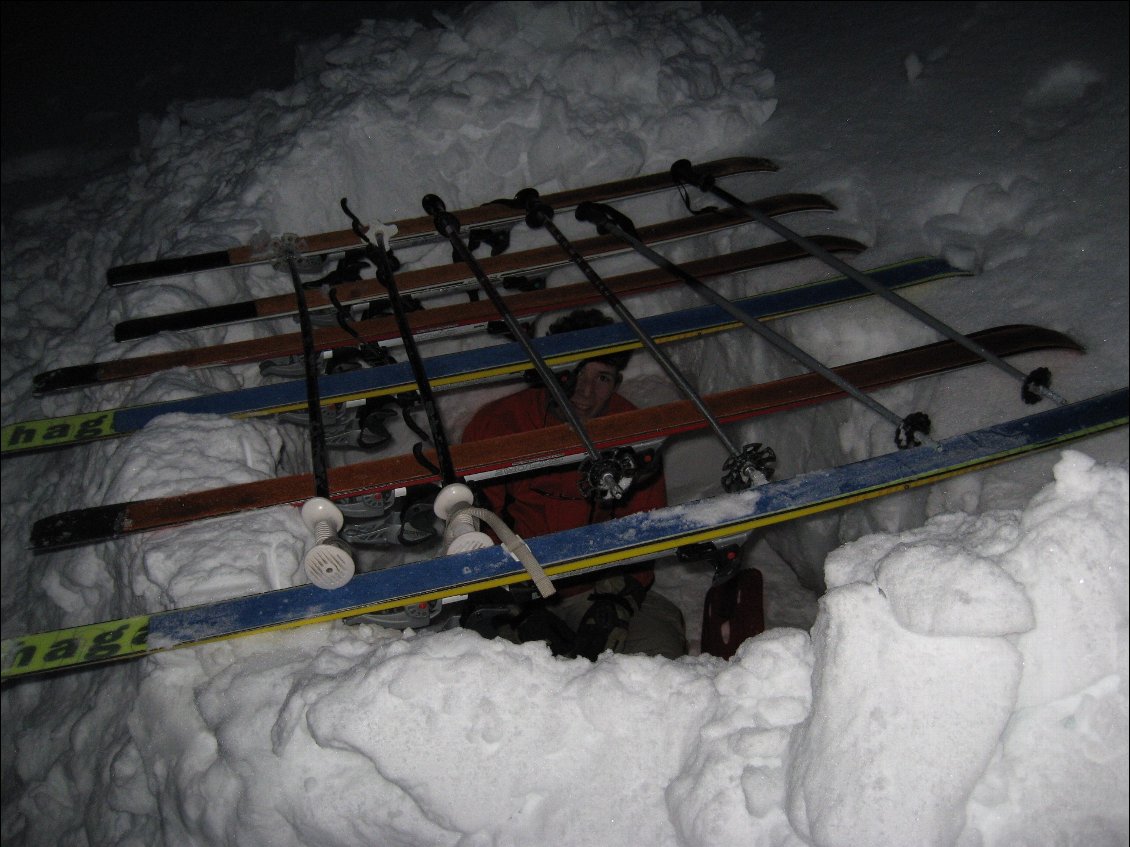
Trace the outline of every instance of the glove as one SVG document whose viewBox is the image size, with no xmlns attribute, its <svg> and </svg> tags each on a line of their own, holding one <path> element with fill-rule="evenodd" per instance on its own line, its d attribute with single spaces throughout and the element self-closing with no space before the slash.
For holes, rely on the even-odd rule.
<svg viewBox="0 0 1130 847">
<path fill-rule="evenodd" d="M 598 591 L 589 596 L 592 602 L 578 626 L 575 639 L 575 653 L 593 661 L 605 651 L 621 652 L 626 642 L 630 621 L 642 603 L 646 588 L 634 579 L 622 577 L 616 580 L 619 590 L 614 593 Z M 609 580 L 603 580 L 597 584 L 598 588 L 609 588 Z"/>
</svg>

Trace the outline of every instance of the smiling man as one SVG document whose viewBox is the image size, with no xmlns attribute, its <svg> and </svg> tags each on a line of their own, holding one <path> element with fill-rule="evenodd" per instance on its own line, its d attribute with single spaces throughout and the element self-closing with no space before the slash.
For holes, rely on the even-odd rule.
<svg viewBox="0 0 1130 847">
<path fill-rule="evenodd" d="M 556 654 L 595 657 L 605 650 L 676 657 L 686 652 L 684 621 L 677 606 L 650 589 L 655 577 L 651 565 L 603 572 L 596 582 L 585 576 L 559 581 L 557 596 L 544 600 L 515 591 L 498 606 L 506 612 L 477 615 L 473 628 L 485 635 L 498 635 L 515 641 L 546 640 Z M 666 506 L 666 485 L 661 473 L 632 488 L 624 498 L 608 505 L 586 499 L 580 491 L 577 468 L 508 477 L 480 489 L 483 500 L 522 537 L 533 537 Z M 462 433 L 465 442 L 529 431 L 563 423 L 564 418 L 545 386 L 534 386 L 490 403 L 479 410 Z M 586 360 L 562 379 L 565 390 L 582 421 L 637 408 L 617 392 L 631 352 Z M 613 322 L 597 309 L 575 311 L 550 326 L 550 334 L 599 326 Z"/>
</svg>

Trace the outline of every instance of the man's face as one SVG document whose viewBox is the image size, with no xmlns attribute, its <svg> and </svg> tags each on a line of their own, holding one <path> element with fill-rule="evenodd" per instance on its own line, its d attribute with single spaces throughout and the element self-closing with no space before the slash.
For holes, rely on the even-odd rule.
<svg viewBox="0 0 1130 847">
<path fill-rule="evenodd" d="M 613 366 L 603 362 L 588 362 L 578 372 L 571 401 L 582 421 L 600 416 L 605 410 L 620 381 L 620 372 Z"/>
</svg>

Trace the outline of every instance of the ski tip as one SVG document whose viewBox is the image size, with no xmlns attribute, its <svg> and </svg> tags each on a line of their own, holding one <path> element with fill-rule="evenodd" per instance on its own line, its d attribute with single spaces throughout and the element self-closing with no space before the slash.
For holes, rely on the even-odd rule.
<svg viewBox="0 0 1130 847">
<path fill-rule="evenodd" d="M 80 509 L 49 516 L 36 521 L 33 525 L 28 544 L 29 549 L 36 553 L 48 552 L 74 546 L 109 540 L 117 536 L 128 512 L 128 504 L 114 504 L 106 506 Z"/>
<path fill-rule="evenodd" d="M 118 323 L 114 329 L 114 340 L 120 342 L 146 338 L 164 331 L 184 331 L 252 320 L 259 317 L 254 301 L 196 309 L 182 312 L 131 319 Z"/>
<path fill-rule="evenodd" d="M 839 207 L 833 202 L 823 195 L 806 193 L 796 195 L 797 203 L 801 211 L 821 211 L 834 212 L 839 211 Z"/>
<path fill-rule="evenodd" d="M 133 284 L 158 278 L 181 275 L 201 271 L 222 269 L 231 265 L 230 255 L 228 251 L 216 251 L 207 253 L 122 265 L 109 268 L 106 272 L 107 286 L 114 287 Z"/>
<path fill-rule="evenodd" d="M 699 169 L 714 176 L 720 176 L 745 172 L 779 172 L 780 166 L 775 162 L 764 157 L 742 156 L 708 162 L 700 163 Z"/>
<path fill-rule="evenodd" d="M 58 392 L 95 384 L 100 381 L 99 375 L 100 367 L 96 362 L 84 365 L 71 366 L 55 369 L 38 374 L 33 377 L 33 394 L 37 396 Z"/>
</svg>

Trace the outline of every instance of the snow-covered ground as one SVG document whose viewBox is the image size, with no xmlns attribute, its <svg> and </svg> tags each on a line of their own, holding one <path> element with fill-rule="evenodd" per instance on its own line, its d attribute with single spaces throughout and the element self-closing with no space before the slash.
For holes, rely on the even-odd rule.
<svg viewBox="0 0 1130 847">
<path fill-rule="evenodd" d="M 595 663 L 554 659 L 541 644 L 509 645 L 459 630 L 407 633 L 335 623 L 236 640 L 3 689 L 3 843 L 8 844 L 896 845 L 1127 844 L 1128 836 L 1127 440 L 1123 431 L 933 487 L 776 527 L 747 542 L 745 560 L 766 573 L 768 630 L 731 659 L 605 656 Z M 431 29 L 412 21 L 377 22 L 300 49 L 296 84 L 246 98 L 183 102 L 142 121 L 142 141 L 128 166 L 40 204 L 3 210 L 3 422 L 231 389 L 259 379 L 255 367 L 185 371 L 78 393 L 33 399 L 31 376 L 52 367 L 264 335 L 291 325 L 248 324 L 115 346 L 109 330 L 118 320 L 286 291 L 287 279 L 271 269 L 195 275 L 111 292 L 101 278 L 111 264 L 244 244 L 257 233 L 341 229 L 340 196 L 365 219 L 415 217 L 424 192 L 464 207 L 532 185 L 543 192 L 667 168 L 678 157 L 769 156 L 782 170 L 733 180 L 726 187 L 750 197 L 797 190 L 825 193 L 841 211 L 789 218 L 794 229 L 854 236 L 873 246 L 854 263 L 864 267 L 935 252 L 977 275 L 921 286 L 908 297 L 962 331 L 1024 321 L 1072 334 L 1088 353 L 1020 356 L 1019 368 L 1049 365 L 1068 400 L 1127 385 L 1127 60 L 1125 4 L 740 4 L 723 15 L 689 4 L 485 4 Z M 304 580 L 299 559 L 309 540 L 295 510 L 282 508 L 40 557 L 23 549 L 32 520 L 61 510 L 257 479 L 303 469 L 303 433 L 274 423 L 169 418 L 128 439 L 3 462 L 3 637 L 282 587 Z M 890 425 L 847 401 L 746 425 L 734 437 L 773 444 L 783 476 L 889 451 Z M 775 324 L 810 353 L 836 365 L 936 339 L 887 304 L 862 301 Z M 938 437 L 1027 413 L 1010 378 L 984 367 L 880 392 L 891 408 L 929 411 Z M 677 360 L 708 392 L 797 372 L 759 341 L 733 333 L 677 347 Z M 667 456 L 672 503 L 717 493 L 721 451 L 704 436 L 676 444 Z M 659 588 L 682 604 L 694 639 L 708 573 L 665 562 Z M 723 282 L 724 294 L 768 290 L 828 273 L 811 260 Z M 457 434 L 478 404 L 512 385 L 443 394 L 440 411 Z M 624 391 L 648 403 L 672 395 L 654 367 L 637 354 Z M 775 240 L 749 226 L 669 253 L 683 258 Z M 62 174 L 69 162 L 48 152 L 5 164 L 5 181 Z M 632 205 L 637 224 L 677 215 L 681 208 L 673 195 Z M 693 303 L 688 295 L 672 291 L 629 304 L 642 316 Z M 480 342 L 467 337 L 426 345 L 429 354 Z M 439 249 L 405 259 L 441 262 Z M 516 231 L 519 246 L 545 238 Z"/>
</svg>

